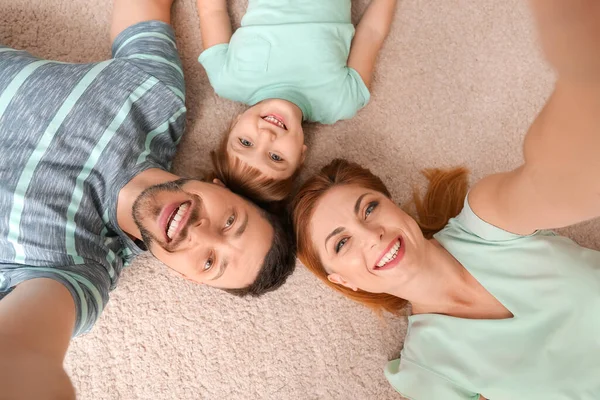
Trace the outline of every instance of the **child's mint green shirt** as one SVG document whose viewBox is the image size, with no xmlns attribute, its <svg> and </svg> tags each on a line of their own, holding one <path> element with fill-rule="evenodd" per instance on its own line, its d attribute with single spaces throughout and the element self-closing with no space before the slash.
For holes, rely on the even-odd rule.
<svg viewBox="0 0 600 400">
<path fill-rule="evenodd" d="M 391 361 L 385 369 L 386 377 L 397 390 L 409 398 L 419 400 L 450 400 L 477 399 L 480 394 L 491 400 L 600 400 L 600 252 L 580 247 L 569 239 L 547 231 L 539 231 L 529 236 L 514 235 L 491 225 L 478 218 L 465 201 L 465 207 L 459 216 L 451 221 L 435 238 L 493 295 L 515 316 L 510 320 L 483 320 L 465 319 L 435 314 L 410 315 L 407 336 L 400 360 Z"/>
<path fill-rule="evenodd" d="M 199 60 L 206 70 L 212 86 L 219 96 L 252 105 L 267 99 L 278 98 L 292 102 L 302 110 L 304 120 L 330 124 L 342 119 L 350 118 L 369 101 L 370 93 L 358 73 L 347 65 L 351 42 L 355 31 L 350 19 L 350 0 L 250 0 L 247 12 L 242 20 L 241 27 L 235 31 L 229 44 L 221 44 L 208 48 L 200 55 Z"/>
</svg>

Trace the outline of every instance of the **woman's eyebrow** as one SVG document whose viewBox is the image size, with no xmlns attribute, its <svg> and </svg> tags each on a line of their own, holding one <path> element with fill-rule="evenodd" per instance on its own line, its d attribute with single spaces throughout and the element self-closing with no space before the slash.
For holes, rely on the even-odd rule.
<svg viewBox="0 0 600 400">
<path fill-rule="evenodd" d="M 344 231 L 346 229 L 343 227 L 338 227 L 327 236 L 325 240 L 325 248 L 327 245 L 327 243 L 330 238 Z"/>
<path fill-rule="evenodd" d="M 358 215 L 360 209 L 361 203 L 364 197 L 370 194 L 371 193 L 367 192 L 358 197 L 354 207 L 354 213 Z"/>
<path fill-rule="evenodd" d="M 362 199 L 363 201 L 364 197 L 370 194 L 370 192 L 367 192 L 358 197 L 354 207 L 354 212 L 357 216 L 361 207 Z M 330 238 L 340 233 L 346 229 L 343 227 L 339 227 L 334 230 L 326 237 L 325 242 L 325 247 L 327 246 L 327 242 L 328 242 Z"/>
</svg>

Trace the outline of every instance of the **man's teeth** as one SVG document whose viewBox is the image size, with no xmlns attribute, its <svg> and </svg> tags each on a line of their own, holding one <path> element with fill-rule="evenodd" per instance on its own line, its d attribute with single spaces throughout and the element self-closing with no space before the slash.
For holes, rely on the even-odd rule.
<svg viewBox="0 0 600 400">
<path fill-rule="evenodd" d="M 178 209 L 176 213 L 171 219 L 172 220 L 168 223 L 167 232 L 167 237 L 172 240 L 173 235 L 178 227 L 181 220 L 183 216 L 187 210 L 189 206 L 189 204 L 187 203 L 183 203 Z"/>
<path fill-rule="evenodd" d="M 285 126 L 282 121 L 270 115 L 262 118 L 268 122 L 272 123 L 278 126 L 283 129 L 285 129 Z"/>
<path fill-rule="evenodd" d="M 398 253 L 400 246 L 400 241 L 398 240 L 396 244 L 384 255 L 377 265 L 377 267 L 381 268 L 389 262 L 395 259 Z"/>
</svg>

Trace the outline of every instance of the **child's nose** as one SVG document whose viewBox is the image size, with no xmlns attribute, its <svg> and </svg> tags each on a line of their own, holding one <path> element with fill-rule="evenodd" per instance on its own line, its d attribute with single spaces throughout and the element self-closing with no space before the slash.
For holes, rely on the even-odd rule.
<svg viewBox="0 0 600 400">
<path fill-rule="evenodd" d="M 277 132 L 268 128 L 263 128 L 262 130 L 261 128 L 261 133 L 272 142 L 276 140 L 277 138 Z"/>
</svg>

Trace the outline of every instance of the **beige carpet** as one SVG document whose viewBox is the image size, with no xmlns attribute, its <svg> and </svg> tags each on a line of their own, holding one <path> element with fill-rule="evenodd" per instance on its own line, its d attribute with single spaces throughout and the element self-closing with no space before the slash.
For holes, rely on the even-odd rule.
<svg viewBox="0 0 600 400">
<path fill-rule="evenodd" d="M 259 300 L 242 300 L 178 279 L 157 262 L 145 256 L 124 272 L 118 289 L 92 333 L 73 341 L 66 364 L 81 399 L 216 399 L 400 399 L 383 377 L 382 369 L 387 360 L 399 355 L 406 323 L 398 318 L 383 323 L 362 308 L 325 289 L 301 267 L 282 289 Z M 311 172 L 334 156 L 343 156 L 370 166 L 388 185 L 398 201 L 406 200 L 412 184 L 422 182 L 417 173 L 423 167 L 465 164 L 473 170 L 474 178 L 516 166 L 521 158 L 520 147 L 523 134 L 551 90 L 553 77 L 537 50 L 528 11 L 523 0 L 434 1 L 402 0 L 389 38 L 378 65 L 371 103 L 355 119 L 326 127 L 311 126 L 307 130 L 310 149 L 305 172 Z M 109 56 L 110 0 L 0 0 L 0 43 L 29 50 L 42 57 L 79 62 L 101 60 Z M 188 176 L 197 175 L 208 166 L 208 153 L 239 107 L 214 96 L 202 67 L 195 61 L 201 49 L 194 0 L 176 0 L 174 22 L 187 78 L 189 127 L 175 164 L 175 171 Z M 567 231 L 581 244 L 600 249 L 600 220 Z M 245 9 L 245 0 L 231 0 L 237 22 Z M 355 16 L 360 14 L 369 0 L 356 1 Z"/>
</svg>

